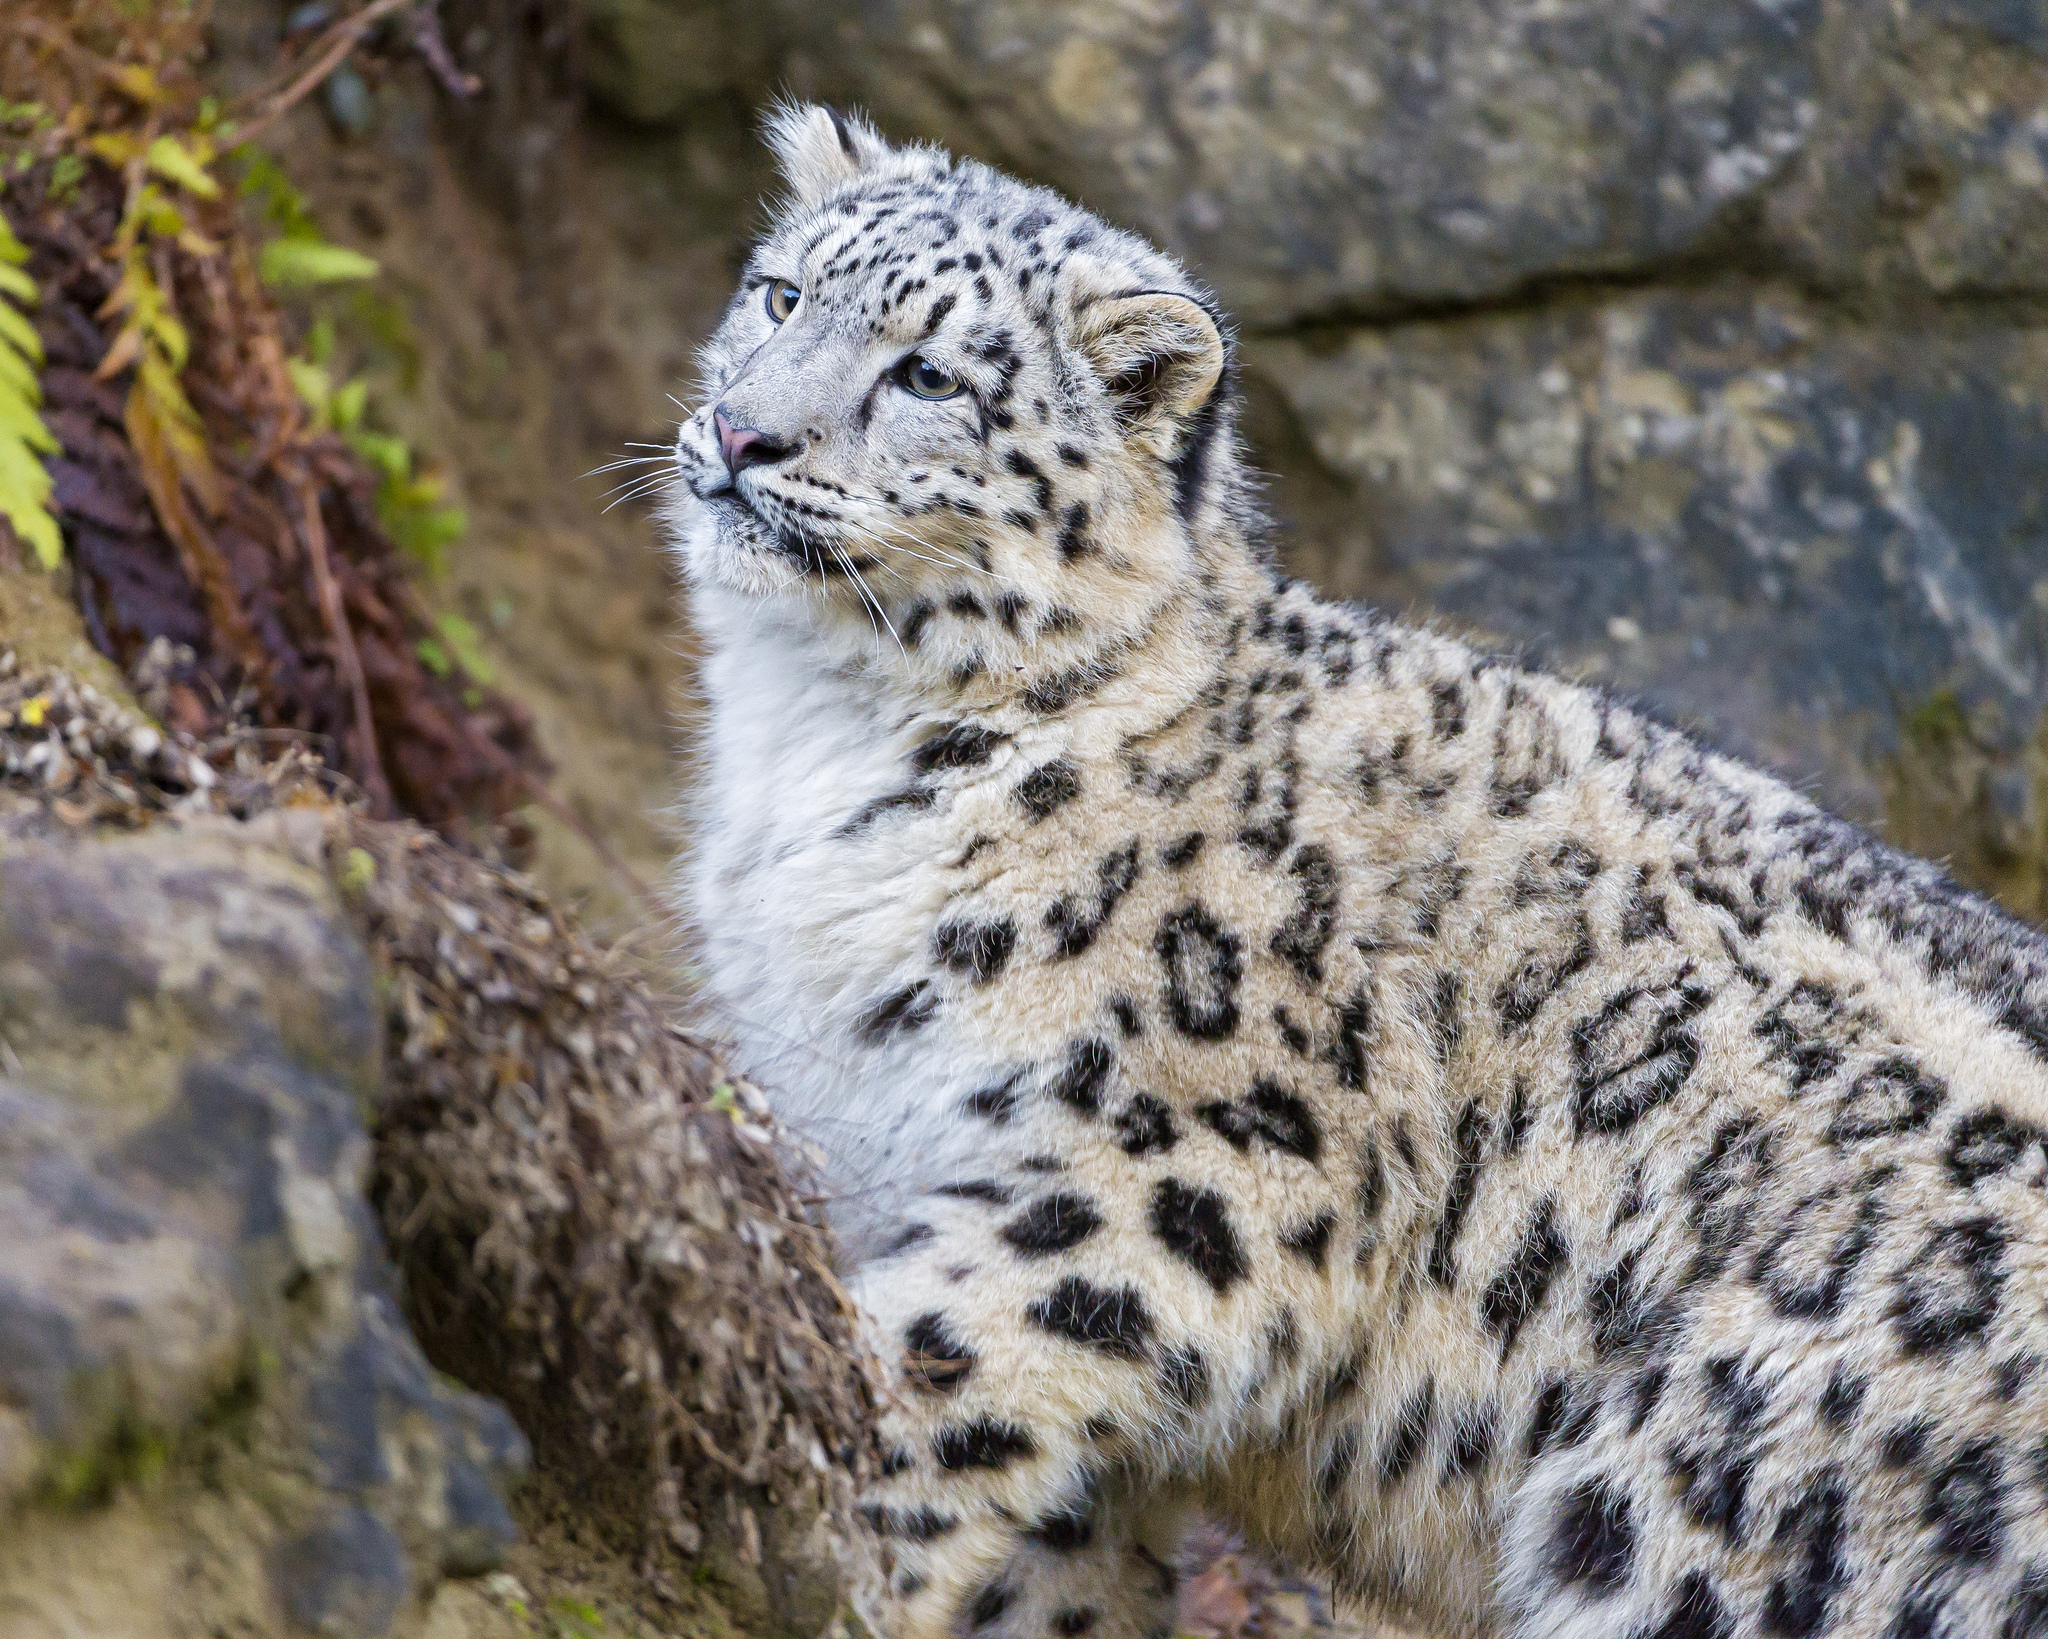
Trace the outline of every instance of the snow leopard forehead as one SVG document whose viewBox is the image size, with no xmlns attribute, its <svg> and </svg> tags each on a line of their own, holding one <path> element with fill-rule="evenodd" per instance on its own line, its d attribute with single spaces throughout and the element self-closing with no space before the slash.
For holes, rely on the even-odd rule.
<svg viewBox="0 0 2048 1639">
<path fill-rule="evenodd" d="M 891 147 L 862 122 L 815 108 L 782 111 L 770 130 L 790 189 L 750 259 L 726 318 L 702 356 L 704 392 L 678 443 L 678 468 L 711 517 L 684 546 L 692 577 L 751 592 L 825 589 L 878 621 L 930 619 L 930 609 L 1030 610 L 1057 626 L 1083 606 L 1113 624 L 1136 615 L 1189 569 L 1191 540 L 1212 476 L 1235 467 L 1224 379 L 1229 342 L 1207 294 L 1171 258 L 1051 193 L 926 146 Z M 1025 636 L 1019 617 L 997 615 L 1013 640 Z"/>
<path fill-rule="evenodd" d="M 835 132 L 845 131 L 869 156 L 862 170 L 836 176 L 821 193 L 793 185 L 749 261 L 742 288 L 801 271 L 806 295 L 878 338 L 924 341 L 951 324 L 983 344 L 995 329 L 1018 324 L 1054 355 L 1069 345 L 1077 311 L 1116 291 L 1175 291 L 1216 314 L 1206 292 L 1170 257 L 1045 188 L 1020 182 L 974 160 L 959 160 L 926 145 L 890 149 L 845 116 L 832 115 Z M 792 174 L 803 173 L 782 144 Z"/>
</svg>

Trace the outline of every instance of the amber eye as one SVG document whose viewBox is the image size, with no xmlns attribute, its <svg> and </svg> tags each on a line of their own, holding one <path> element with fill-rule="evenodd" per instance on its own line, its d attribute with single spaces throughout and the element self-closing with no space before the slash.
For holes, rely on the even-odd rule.
<svg viewBox="0 0 2048 1639">
<path fill-rule="evenodd" d="M 766 287 L 766 309 L 772 321 L 779 325 L 788 318 L 800 300 L 803 293 L 797 285 L 785 280 L 771 280 Z"/>
<path fill-rule="evenodd" d="M 902 380 L 912 394 L 928 400 L 940 400 L 949 398 L 961 391 L 962 385 L 958 378 L 920 355 L 908 361 L 902 372 Z"/>
</svg>

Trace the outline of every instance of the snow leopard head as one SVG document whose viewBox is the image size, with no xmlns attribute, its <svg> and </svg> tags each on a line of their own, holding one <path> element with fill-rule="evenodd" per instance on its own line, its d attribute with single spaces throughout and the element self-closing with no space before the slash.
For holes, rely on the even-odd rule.
<svg viewBox="0 0 2048 1639">
<path fill-rule="evenodd" d="M 676 443 L 675 536 L 692 585 L 752 600 L 781 599 L 958 676 L 1019 668 L 1081 627 L 1133 630 L 1171 589 L 1198 576 L 1205 537 L 1244 510 L 1226 329 L 1208 295 L 1171 258 L 1050 193 L 925 145 L 890 146 L 863 120 L 811 105 L 777 110 L 768 128 L 788 189 L 702 359 L 701 394 Z"/>
</svg>

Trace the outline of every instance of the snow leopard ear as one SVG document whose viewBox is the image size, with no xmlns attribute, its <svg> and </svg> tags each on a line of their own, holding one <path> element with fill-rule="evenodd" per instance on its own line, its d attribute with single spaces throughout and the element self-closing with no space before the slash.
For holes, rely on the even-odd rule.
<svg viewBox="0 0 2048 1639">
<path fill-rule="evenodd" d="M 1110 395 L 1118 422 L 1128 436 L 1145 439 L 1165 459 L 1176 453 L 1180 431 L 1208 403 L 1226 366 L 1226 345 L 1217 321 L 1203 305 L 1186 294 L 1169 291 L 1127 291 L 1088 299 L 1075 315 L 1075 339 Z"/>
<path fill-rule="evenodd" d="M 771 111 L 766 120 L 766 140 L 775 153 L 784 177 L 800 204 L 813 208 L 835 189 L 881 167 L 894 151 L 863 117 L 818 104 L 784 104 Z"/>
</svg>

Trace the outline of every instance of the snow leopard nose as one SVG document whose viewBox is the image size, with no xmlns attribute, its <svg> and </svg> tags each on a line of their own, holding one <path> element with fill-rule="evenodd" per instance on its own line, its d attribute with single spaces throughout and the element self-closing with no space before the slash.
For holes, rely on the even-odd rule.
<svg viewBox="0 0 2048 1639">
<path fill-rule="evenodd" d="M 736 427 L 729 421 L 722 407 L 714 411 L 714 424 L 722 457 L 731 475 L 735 476 L 746 467 L 770 464 L 793 454 L 793 446 L 777 442 L 759 430 L 748 427 Z"/>
</svg>

